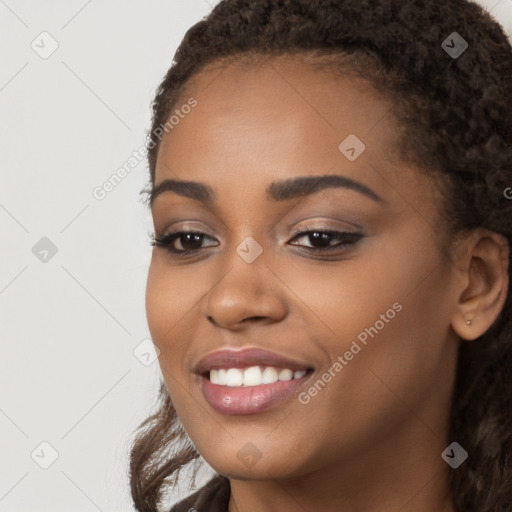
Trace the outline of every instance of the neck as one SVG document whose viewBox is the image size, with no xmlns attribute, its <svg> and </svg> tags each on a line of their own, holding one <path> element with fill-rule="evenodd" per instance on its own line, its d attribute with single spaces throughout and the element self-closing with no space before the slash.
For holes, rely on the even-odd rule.
<svg viewBox="0 0 512 512">
<path fill-rule="evenodd" d="M 343 458 L 343 464 L 324 466 L 308 473 L 290 478 L 273 478 L 269 471 L 269 479 L 247 480 L 230 478 L 231 492 L 229 512 L 253 512 L 264 510 L 271 512 L 295 512 L 299 510 L 321 510 L 325 512 L 395 512 L 404 510 L 418 512 L 455 512 L 449 486 L 449 468 L 440 455 L 448 444 L 445 440 L 433 439 L 433 432 L 426 432 L 423 426 L 423 436 L 428 435 L 431 443 L 421 442 L 414 436 L 407 441 L 398 438 L 398 444 L 389 439 L 384 447 L 370 447 L 351 458 Z"/>
</svg>

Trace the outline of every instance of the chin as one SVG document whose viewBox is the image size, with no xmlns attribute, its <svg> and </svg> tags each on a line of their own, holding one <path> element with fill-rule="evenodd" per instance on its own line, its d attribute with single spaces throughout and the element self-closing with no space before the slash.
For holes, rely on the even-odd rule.
<svg viewBox="0 0 512 512">
<path fill-rule="evenodd" d="M 301 465 L 296 457 L 292 459 L 283 455 L 283 453 L 275 449 L 268 450 L 271 455 L 259 450 L 251 443 L 248 443 L 240 449 L 232 452 L 224 450 L 217 453 L 202 453 L 203 458 L 215 471 L 229 478 L 240 480 L 263 480 L 284 479 L 296 477 L 306 472 L 304 468 L 306 464 Z"/>
</svg>

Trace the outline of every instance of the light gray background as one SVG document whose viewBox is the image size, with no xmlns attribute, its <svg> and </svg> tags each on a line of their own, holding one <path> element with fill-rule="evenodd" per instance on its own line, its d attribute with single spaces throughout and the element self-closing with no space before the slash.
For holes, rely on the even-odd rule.
<svg viewBox="0 0 512 512">
<path fill-rule="evenodd" d="M 170 65 L 175 51 L 186 30 L 210 11 L 215 0 L 153 0 L 149 1 L 91 0 L 46 1 L 0 0 L 0 252 L 2 260 L 0 275 L 0 512 L 112 512 L 132 510 L 127 474 L 128 450 L 133 430 L 148 416 L 156 399 L 159 377 L 158 362 L 146 366 L 151 355 L 141 343 L 149 337 L 144 308 L 145 283 L 151 252 L 148 233 L 152 230 L 149 214 L 138 193 L 147 185 L 147 164 L 143 160 L 101 201 L 92 194 L 143 145 L 150 125 L 150 104 L 156 87 Z M 512 0 L 481 1 L 503 25 L 508 34 L 512 34 Z M 59 252 L 42 263 L 31 250 L 43 236 L 51 240 Z M 56 51 L 44 60 L 31 47 L 32 41 L 40 53 L 51 49 L 52 39 L 39 35 L 46 30 L 59 45 Z M 52 461 L 52 449 L 40 443 L 48 442 L 59 456 L 47 470 L 40 467 Z M 198 485 L 209 476 L 207 468 Z"/>
</svg>

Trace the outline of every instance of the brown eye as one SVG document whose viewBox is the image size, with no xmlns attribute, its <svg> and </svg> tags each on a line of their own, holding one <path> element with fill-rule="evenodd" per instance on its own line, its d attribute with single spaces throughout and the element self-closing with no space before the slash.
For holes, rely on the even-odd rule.
<svg viewBox="0 0 512 512">
<path fill-rule="evenodd" d="M 360 233 L 323 230 L 316 230 L 308 230 L 297 233 L 293 240 L 304 238 L 309 241 L 309 245 L 297 244 L 292 244 L 306 247 L 313 251 L 324 251 L 336 249 L 356 243 L 363 235 Z M 337 243 L 332 244 L 333 241 L 337 241 Z"/>
<path fill-rule="evenodd" d="M 151 245 L 159 247 L 165 247 L 170 252 L 176 254 L 184 253 L 183 254 L 195 252 L 203 248 L 201 243 L 206 239 L 214 240 L 202 232 L 182 231 L 177 231 L 158 237 L 154 237 L 151 243 Z"/>
<path fill-rule="evenodd" d="M 201 248 L 201 244 L 203 239 L 202 235 L 193 233 L 189 233 L 185 234 L 182 234 L 174 238 L 173 243 L 174 241 L 173 247 L 178 250 L 185 250 L 183 251 L 191 250 L 195 250 Z M 176 247 L 176 241 L 178 245 L 182 247 Z"/>
</svg>

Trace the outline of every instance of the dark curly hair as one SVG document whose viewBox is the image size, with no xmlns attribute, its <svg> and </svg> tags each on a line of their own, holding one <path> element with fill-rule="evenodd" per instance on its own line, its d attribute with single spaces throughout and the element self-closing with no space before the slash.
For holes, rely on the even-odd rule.
<svg viewBox="0 0 512 512">
<path fill-rule="evenodd" d="M 301 54 L 310 64 L 329 69 L 350 70 L 369 81 L 393 103 L 393 114 L 401 125 L 400 153 L 404 161 L 414 162 L 440 184 L 445 240 L 440 246 L 444 255 L 449 255 L 450 241 L 480 226 L 503 235 L 509 244 L 512 239 L 512 200 L 508 200 L 504 192 L 512 183 L 512 48 L 501 26 L 478 4 L 464 0 L 222 0 L 211 14 L 188 30 L 157 92 L 153 105 L 153 124 L 148 139 L 150 185 L 154 185 L 156 163 L 160 141 L 157 128 L 165 124 L 192 77 L 205 69 L 207 65 L 244 59 L 250 60 L 285 54 Z M 504 307 L 493 325 L 478 340 L 461 344 L 450 419 L 449 438 L 461 444 L 471 455 L 464 464 L 450 473 L 452 495 L 457 512 L 510 512 L 512 508 L 512 296 L 510 286 Z M 156 512 L 169 485 L 177 480 L 180 471 L 194 461 L 196 470 L 201 459 L 184 432 L 163 382 L 159 394 L 160 406 L 138 429 L 131 448 L 130 471 L 131 490 L 136 509 L 141 512 Z M 468 47 L 457 59 L 446 52 L 441 45 L 455 31 L 468 42 Z"/>
</svg>

